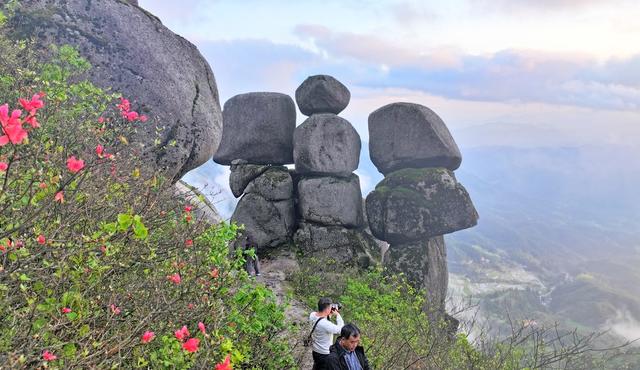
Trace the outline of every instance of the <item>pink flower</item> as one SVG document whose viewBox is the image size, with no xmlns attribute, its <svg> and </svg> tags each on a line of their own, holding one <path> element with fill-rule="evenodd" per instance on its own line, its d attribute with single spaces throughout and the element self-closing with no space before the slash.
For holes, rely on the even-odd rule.
<svg viewBox="0 0 640 370">
<path fill-rule="evenodd" d="M 44 245 L 46 242 L 46 237 L 45 239 L 44 235 L 40 234 L 37 238 L 38 239 L 36 239 L 39 244 Z"/>
<path fill-rule="evenodd" d="M 187 212 L 187 213 L 192 211 L 192 207 L 191 205 L 187 205 L 184 207 L 184 211 Z"/>
<path fill-rule="evenodd" d="M 103 124 L 105 120 L 103 117 L 99 117 L 98 119 L 98 123 Z"/>
<path fill-rule="evenodd" d="M 55 194 L 54 200 L 60 202 L 60 203 L 64 203 L 64 195 L 63 191 L 60 191 Z"/>
<path fill-rule="evenodd" d="M 110 306 L 111 312 L 115 315 L 121 314 L 119 313 L 121 312 L 120 308 L 115 305 L 116 304 L 111 304 Z"/>
<path fill-rule="evenodd" d="M 181 276 L 177 273 L 173 274 L 168 276 L 169 281 L 170 280 L 177 285 L 181 283 Z"/>
<path fill-rule="evenodd" d="M 8 104 L 0 105 L 0 125 L 5 135 L 0 136 L 0 146 L 4 146 L 10 142 L 13 144 L 18 144 L 28 137 L 28 133 L 23 128 L 20 120 L 21 110 L 13 110 L 10 116 L 8 112 L 9 110 Z"/>
<path fill-rule="evenodd" d="M 25 99 L 19 98 L 19 102 L 25 110 L 29 112 L 32 115 L 34 115 L 38 109 L 42 108 L 45 104 L 40 100 L 41 96 L 40 93 L 34 94 L 30 102 Z"/>
<path fill-rule="evenodd" d="M 96 153 L 100 159 L 102 157 L 104 151 L 104 147 L 100 144 L 98 144 L 95 149 Z"/>
<path fill-rule="evenodd" d="M 215 279 L 219 277 L 219 272 L 218 268 L 213 268 L 211 272 L 210 273 L 211 277 Z"/>
<path fill-rule="evenodd" d="M 5 172 L 8 168 L 8 164 L 4 162 L 0 162 L 0 172 Z"/>
<path fill-rule="evenodd" d="M 44 189 L 47 188 L 48 185 L 44 182 L 40 182 L 42 183 L 38 183 L 40 184 L 38 185 L 40 189 Z"/>
<path fill-rule="evenodd" d="M 200 322 L 199 321 L 198 326 L 199 330 L 203 333 L 201 334 L 206 334 L 206 329 L 204 323 Z"/>
<path fill-rule="evenodd" d="M 62 314 L 67 314 L 73 311 L 70 308 L 66 307 L 65 307 L 61 309 Z"/>
<path fill-rule="evenodd" d="M 189 239 L 185 241 L 185 246 L 188 247 L 194 246 L 193 245 L 193 240 L 191 239 Z"/>
<path fill-rule="evenodd" d="M 47 350 L 45 350 L 42 354 L 43 359 L 46 361 L 53 361 L 57 359 L 57 356 L 51 353 Z"/>
<path fill-rule="evenodd" d="M 149 119 L 148 118 L 146 115 L 141 115 L 139 118 L 139 119 L 141 122 L 145 122 Z"/>
<path fill-rule="evenodd" d="M 155 333 L 151 331 L 146 331 L 142 336 L 141 341 L 142 339 L 142 343 L 148 343 L 155 338 Z"/>
<path fill-rule="evenodd" d="M 224 361 L 224 362 L 217 364 L 216 365 L 214 370 L 232 370 L 232 367 L 230 361 L 230 355 L 227 355 Z"/>
<path fill-rule="evenodd" d="M 190 334 L 187 327 L 185 326 L 184 325 L 181 329 L 177 330 L 174 332 L 175 336 L 178 340 L 182 341 L 190 336 Z"/>
<path fill-rule="evenodd" d="M 191 353 L 197 352 L 199 344 L 200 340 L 197 338 L 190 338 L 182 345 L 183 349 Z"/>
<path fill-rule="evenodd" d="M 126 118 L 129 122 L 134 122 L 132 121 L 138 120 L 139 116 L 139 115 L 137 112 L 133 111 L 129 112 L 127 112 L 125 116 Z"/>
<path fill-rule="evenodd" d="M 130 104 L 129 100 L 125 99 L 121 97 L 120 99 L 121 103 L 118 105 L 117 106 L 121 111 L 121 112 L 125 113 L 129 111 L 130 109 Z"/>
<path fill-rule="evenodd" d="M 85 164 L 83 160 L 76 159 L 75 155 L 68 158 L 67 163 L 67 167 L 71 173 L 76 173 L 78 172 L 84 168 Z"/>
<path fill-rule="evenodd" d="M 28 116 L 24 121 L 24 122 L 29 124 L 34 128 L 39 128 L 40 126 L 40 125 L 35 116 Z"/>
</svg>

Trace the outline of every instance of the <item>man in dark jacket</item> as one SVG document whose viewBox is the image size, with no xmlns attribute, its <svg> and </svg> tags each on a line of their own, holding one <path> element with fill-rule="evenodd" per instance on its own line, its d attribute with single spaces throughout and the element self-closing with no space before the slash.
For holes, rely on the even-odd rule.
<svg viewBox="0 0 640 370">
<path fill-rule="evenodd" d="M 360 331 L 356 325 L 350 323 L 342 327 L 340 335 L 335 344 L 330 347 L 330 354 L 326 362 L 328 370 L 371 370 L 363 348 L 360 344 Z"/>
</svg>

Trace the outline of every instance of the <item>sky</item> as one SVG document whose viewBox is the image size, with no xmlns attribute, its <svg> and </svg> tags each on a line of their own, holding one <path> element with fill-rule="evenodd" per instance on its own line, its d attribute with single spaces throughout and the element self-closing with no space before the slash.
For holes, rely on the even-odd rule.
<svg viewBox="0 0 640 370">
<path fill-rule="evenodd" d="M 309 75 L 330 74 L 345 84 L 352 93 L 351 104 L 340 114 L 354 125 L 366 146 L 368 141 L 367 120 L 369 113 L 386 104 L 402 101 L 424 104 L 440 115 L 448 126 L 461 149 L 488 146 L 543 147 L 606 145 L 634 147 L 640 138 L 640 5 L 637 0 L 465 0 L 431 1 L 308 0 L 302 1 L 265 0 L 182 0 L 139 0 L 140 6 L 159 17 L 165 25 L 197 46 L 214 71 L 222 104 L 236 94 L 257 91 L 274 91 L 293 95 L 297 86 Z M 189 175 L 191 180 L 201 182 L 214 173 L 218 183 L 225 183 L 228 170 L 213 163 Z M 370 190 L 375 183 L 371 181 L 362 191 Z M 364 182 L 374 175 L 362 173 Z M 298 124 L 306 118 L 298 112 Z"/>
</svg>

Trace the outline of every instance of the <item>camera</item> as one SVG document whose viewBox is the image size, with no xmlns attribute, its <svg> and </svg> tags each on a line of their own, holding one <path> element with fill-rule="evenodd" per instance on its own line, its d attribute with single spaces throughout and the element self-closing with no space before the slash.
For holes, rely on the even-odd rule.
<svg viewBox="0 0 640 370">
<path fill-rule="evenodd" d="M 337 303 L 331 304 L 331 311 L 333 311 L 338 310 L 338 311 L 342 309 L 342 304 L 338 302 Z"/>
</svg>

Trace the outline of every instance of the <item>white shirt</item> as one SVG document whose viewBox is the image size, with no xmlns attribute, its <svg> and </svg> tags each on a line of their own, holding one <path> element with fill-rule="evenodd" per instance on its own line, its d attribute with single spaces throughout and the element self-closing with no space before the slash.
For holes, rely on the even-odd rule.
<svg viewBox="0 0 640 370">
<path fill-rule="evenodd" d="M 312 334 L 312 350 L 317 353 L 327 355 L 330 353 L 329 349 L 333 342 L 333 334 L 339 334 L 345 323 L 339 313 L 336 315 L 337 324 L 334 324 L 326 318 L 321 318 Z M 319 318 L 314 311 L 309 316 L 310 330 Z"/>
</svg>

